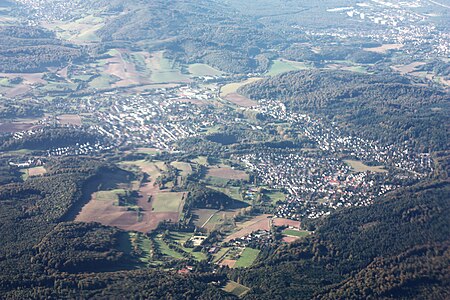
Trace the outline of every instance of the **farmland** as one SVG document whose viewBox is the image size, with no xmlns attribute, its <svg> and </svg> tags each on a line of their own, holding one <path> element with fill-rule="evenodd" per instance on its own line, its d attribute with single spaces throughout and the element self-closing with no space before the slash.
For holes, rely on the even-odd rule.
<svg viewBox="0 0 450 300">
<path fill-rule="evenodd" d="M 156 228 L 161 221 L 165 221 L 178 222 L 184 203 L 184 193 L 174 193 L 160 190 L 155 184 L 156 180 L 161 173 L 166 171 L 166 166 L 161 162 L 150 162 L 143 160 L 138 161 L 124 161 L 121 165 L 131 170 L 138 168 L 138 174 L 142 172 L 150 175 L 150 182 L 144 182 L 137 186 L 138 197 L 128 199 L 124 190 L 118 190 L 100 191 L 92 194 L 92 199 L 82 209 L 76 219 L 78 221 L 93 222 L 91 221 L 99 222 L 106 225 L 116 226 L 126 230 L 133 230 L 143 232 L 147 232 Z M 131 193 L 136 186 L 135 182 L 125 182 L 120 185 L 125 187 Z M 119 203 L 119 196 L 125 197 L 125 199 Z"/>
<path fill-rule="evenodd" d="M 244 81 L 236 83 L 232 83 L 222 86 L 220 90 L 220 96 L 224 99 L 238 106 L 247 107 L 249 107 L 257 105 L 257 102 L 250 99 L 237 93 L 237 91 L 240 87 L 250 83 L 252 83 L 261 79 L 262 78 L 256 77 L 258 78 L 250 78 Z"/>
<path fill-rule="evenodd" d="M 244 171 L 232 169 L 231 167 L 225 166 L 223 165 L 219 167 L 211 167 L 208 169 L 207 176 L 220 178 L 222 179 L 237 180 L 241 180 L 248 181 L 249 177 L 247 173 Z"/>
<path fill-rule="evenodd" d="M 188 68 L 190 74 L 195 77 L 200 76 L 218 76 L 223 74 L 222 72 L 205 64 L 190 64 Z"/>
<path fill-rule="evenodd" d="M 291 61 L 283 59 L 279 59 L 274 61 L 273 61 L 270 68 L 267 73 L 268 76 L 274 76 L 283 73 L 291 71 L 307 69 L 310 68 L 304 63 Z"/>
<path fill-rule="evenodd" d="M 229 281 L 223 289 L 225 291 L 234 295 L 238 297 L 243 297 L 250 289 L 240 284 L 233 281 Z"/>
</svg>

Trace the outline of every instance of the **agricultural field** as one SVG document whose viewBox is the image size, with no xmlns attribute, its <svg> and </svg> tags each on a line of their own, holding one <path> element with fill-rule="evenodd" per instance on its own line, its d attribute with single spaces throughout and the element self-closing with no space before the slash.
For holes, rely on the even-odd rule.
<svg viewBox="0 0 450 300">
<path fill-rule="evenodd" d="M 233 267 L 238 268 L 246 268 L 251 266 L 254 262 L 258 256 L 260 252 L 260 250 L 254 249 L 247 247 L 246 247 Z"/>
<path fill-rule="evenodd" d="M 182 209 L 183 201 L 185 193 L 179 193 L 165 192 L 163 193 L 159 193 L 155 195 L 152 204 L 152 211 L 155 212 L 180 212 Z"/>
<path fill-rule="evenodd" d="M 81 126 L 82 124 L 82 120 L 80 115 L 72 114 L 63 114 L 65 115 L 60 115 L 56 117 L 56 118 L 59 122 L 61 125 L 68 125 Z"/>
<path fill-rule="evenodd" d="M 201 64 L 197 63 L 199 64 L 192 64 L 188 66 L 188 70 L 191 75 L 191 76 L 195 77 L 206 76 L 219 76 L 223 74 L 222 72 L 206 64 Z"/>
<path fill-rule="evenodd" d="M 400 49 L 405 45 L 401 44 L 384 44 L 380 46 L 372 48 L 365 48 L 362 50 L 369 51 L 384 54 L 392 50 L 398 50 Z"/>
<path fill-rule="evenodd" d="M 283 73 L 291 71 L 308 69 L 311 67 L 308 67 L 305 63 L 286 60 L 284 59 L 278 59 L 273 61 L 266 75 L 270 76 L 274 76 Z"/>
<path fill-rule="evenodd" d="M 220 96 L 224 99 L 238 106 L 247 107 L 249 107 L 257 105 L 257 102 L 253 100 L 247 98 L 237 93 L 237 91 L 240 87 L 245 85 L 263 79 L 259 77 L 254 77 L 238 83 L 232 83 L 222 86 L 220 90 Z"/>
<path fill-rule="evenodd" d="M 344 160 L 344 162 L 348 164 L 354 171 L 355 172 L 366 172 L 368 171 L 376 173 L 385 173 L 388 171 L 384 169 L 383 166 L 368 166 L 363 163 L 363 162 L 356 160 Z"/>
<path fill-rule="evenodd" d="M 175 62 L 164 57 L 164 52 L 159 52 L 151 53 L 146 59 L 146 64 L 151 73 L 151 81 L 154 83 L 169 83 L 173 82 L 178 83 L 185 83 L 189 82 L 189 78 L 181 73 L 179 66 Z"/>
<path fill-rule="evenodd" d="M 174 193 L 163 191 L 155 184 L 155 180 L 164 172 L 167 171 L 167 166 L 162 162 L 152 162 L 144 160 L 136 161 L 124 161 L 119 164 L 127 170 L 140 174 L 142 172 L 150 175 L 150 182 L 141 183 L 133 181 L 123 183 L 119 185 L 129 191 L 137 191 L 139 196 L 136 198 L 129 199 L 130 203 L 127 202 L 118 204 L 118 197 L 126 192 L 119 189 L 120 193 L 113 194 L 117 191 L 117 188 L 107 191 L 98 191 L 92 194 L 91 200 L 82 208 L 76 219 L 77 221 L 94 222 L 99 222 L 105 225 L 115 226 L 125 230 L 132 230 L 145 233 L 156 228 L 160 222 L 165 221 L 178 222 L 183 208 L 184 201 L 184 193 Z"/>
<path fill-rule="evenodd" d="M 223 289 L 223 290 L 236 296 L 241 298 L 242 297 L 247 293 L 251 290 L 250 289 L 244 286 L 233 281 L 229 281 Z"/>
<path fill-rule="evenodd" d="M 80 44 L 87 44 L 100 41 L 100 39 L 95 32 L 100 29 L 105 25 L 105 21 L 103 18 L 92 15 L 87 16 L 68 23 L 66 22 L 56 22 L 46 25 L 47 28 L 52 29 L 57 33 L 58 37 L 72 42 Z"/>
<path fill-rule="evenodd" d="M 207 176 L 230 180 L 241 180 L 248 181 L 249 179 L 249 175 L 244 171 L 232 169 L 231 167 L 223 165 L 219 166 L 221 167 L 211 167 L 208 169 Z"/>
</svg>

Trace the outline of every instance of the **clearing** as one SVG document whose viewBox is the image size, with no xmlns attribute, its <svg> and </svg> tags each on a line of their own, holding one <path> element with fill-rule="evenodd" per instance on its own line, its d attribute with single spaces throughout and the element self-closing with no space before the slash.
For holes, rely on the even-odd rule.
<svg viewBox="0 0 450 300">
<path fill-rule="evenodd" d="M 357 160 L 344 160 L 344 162 L 351 166 L 352 169 L 356 172 L 366 172 L 368 171 L 376 173 L 385 173 L 388 171 L 384 169 L 383 170 L 384 166 L 370 166 L 366 165 L 362 162 Z"/>
<path fill-rule="evenodd" d="M 254 262 L 258 256 L 260 252 L 260 250 L 255 249 L 247 247 L 246 247 L 242 253 L 241 253 L 240 257 L 237 261 L 234 266 L 234 268 L 246 268 L 251 266 Z"/>
<path fill-rule="evenodd" d="M 247 293 L 251 290 L 250 289 L 238 283 L 233 281 L 229 281 L 223 288 L 223 290 L 236 296 L 241 298 L 242 297 Z"/>
<path fill-rule="evenodd" d="M 291 71 L 310 69 L 305 63 L 301 62 L 297 62 L 284 59 L 278 59 L 273 61 L 266 75 L 270 76 L 274 76 L 283 73 Z"/>
</svg>

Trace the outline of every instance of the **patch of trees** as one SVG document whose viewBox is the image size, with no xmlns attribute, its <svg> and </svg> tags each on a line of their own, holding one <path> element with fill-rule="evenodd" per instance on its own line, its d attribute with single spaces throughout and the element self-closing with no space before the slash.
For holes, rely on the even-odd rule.
<svg viewBox="0 0 450 300">
<path fill-rule="evenodd" d="M 406 140 L 418 141 L 417 146 L 430 150 L 437 150 L 448 149 L 450 140 L 448 134 L 446 116 L 449 112 L 449 95 L 443 91 L 414 84 L 404 77 L 388 74 L 378 75 L 358 74 L 353 72 L 339 71 L 321 71 L 315 70 L 290 72 L 266 79 L 241 87 L 238 92 L 252 99 L 278 99 L 284 102 L 292 111 L 304 111 L 326 116 L 343 125 L 347 131 L 358 135 L 388 143 L 402 142 Z"/>
<path fill-rule="evenodd" d="M 232 207 L 235 201 L 235 200 L 223 193 L 210 188 L 206 187 L 201 184 L 197 183 L 189 183 L 187 188 L 188 194 L 186 201 L 186 206 L 194 208 L 209 208 L 222 209 Z"/>
<path fill-rule="evenodd" d="M 252 288 L 246 299 L 261 298 L 310 299 L 314 297 L 318 299 L 345 298 L 356 299 L 367 298 L 424 297 L 428 291 L 432 291 L 437 298 L 442 298 L 448 290 L 449 278 L 444 266 L 448 260 L 448 248 L 450 240 L 450 220 L 448 216 L 450 209 L 450 181 L 424 183 L 400 190 L 385 197 L 371 206 L 344 210 L 309 225 L 316 228 L 314 235 L 303 240 L 265 253 L 259 264 L 252 269 L 230 271 L 230 278 Z"/>
<path fill-rule="evenodd" d="M 126 268 L 127 264 L 132 265 L 131 257 L 127 256 L 124 252 L 117 250 L 119 246 L 118 242 L 120 231 L 117 229 L 100 225 L 95 223 L 60 223 L 49 233 L 34 248 L 36 254 L 33 258 L 34 262 L 41 264 L 48 268 L 57 270 L 63 272 L 75 273 L 86 272 L 96 272 L 117 269 L 121 266 Z"/>
<path fill-rule="evenodd" d="M 36 134 L 28 135 L 24 135 L 21 139 L 16 139 L 11 137 L 4 140 L 0 147 L 0 149 L 5 150 L 30 149 L 33 150 L 47 150 L 53 148 L 58 148 L 70 146 L 74 146 L 76 143 L 83 144 L 88 142 L 91 143 L 95 143 L 103 138 L 97 134 L 82 129 L 69 127 L 56 127 L 54 128 L 45 128 L 34 133 Z"/>
</svg>

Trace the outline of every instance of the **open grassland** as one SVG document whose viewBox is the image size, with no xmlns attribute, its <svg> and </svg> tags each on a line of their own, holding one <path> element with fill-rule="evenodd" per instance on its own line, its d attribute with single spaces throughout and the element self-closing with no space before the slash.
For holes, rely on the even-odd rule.
<svg viewBox="0 0 450 300">
<path fill-rule="evenodd" d="M 188 70 L 190 74 L 194 77 L 205 76 L 219 76 L 223 74 L 222 72 L 206 64 L 192 64 L 188 66 Z"/>
<path fill-rule="evenodd" d="M 232 83 L 222 86 L 220 92 L 221 97 L 225 97 L 227 95 L 232 93 L 236 93 L 238 89 L 242 86 L 252 83 L 259 80 L 264 79 L 260 77 L 253 77 L 241 82 L 236 83 Z"/>
<path fill-rule="evenodd" d="M 236 296 L 241 298 L 242 297 L 247 293 L 251 290 L 250 289 L 244 286 L 233 281 L 229 281 L 225 286 L 223 289 L 223 290 Z"/>
<path fill-rule="evenodd" d="M 233 168 L 223 165 L 219 167 L 212 167 L 208 169 L 207 176 L 220 178 L 222 179 L 237 180 L 241 180 L 248 181 L 249 179 L 249 175 L 244 171 L 232 169 Z"/>
<path fill-rule="evenodd" d="M 60 38 L 76 43 L 82 44 L 100 41 L 100 38 L 96 35 L 96 31 L 100 29 L 105 25 L 105 21 L 103 18 L 92 15 L 87 16 L 70 22 L 54 22 L 50 24 L 43 24 L 48 28 L 54 30 Z"/>
<path fill-rule="evenodd" d="M 184 83 L 189 82 L 189 78 L 181 73 L 180 69 L 175 62 L 164 57 L 164 53 L 163 51 L 151 53 L 146 59 L 146 64 L 151 73 L 151 81 L 154 83 L 162 83 L 179 82 Z"/>
<path fill-rule="evenodd" d="M 184 193 L 176 193 L 169 192 L 165 193 L 158 193 L 154 198 L 152 205 L 152 210 L 155 212 L 179 212 L 182 205 Z"/>
<path fill-rule="evenodd" d="M 286 60 L 284 59 L 278 59 L 273 61 L 267 73 L 268 76 L 274 76 L 283 73 L 291 71 L 309 69 L 309 68 L 305 63 Z"/>
<path fill-rule="evenodd" d="M 250 267 L 256 259 L 258 256 L 260 252 L 260 250 L 254 249 L 248 247 L 247 246 L 241 254 L 239 258 L 234 266 L 234 268 L 243 268 Z"/>
<path fill-rule="evenodd" d="M 383 170 L 383 166 L 368 166 L 363 163 L 363 162 L 356 160 L 344 160 L 344 162 L 351 166 L 352 169 L 356 172 L 364 172 L 368 171 L 376 173 L 385 173 L 388 171 L 384 169 Z"/>
</svg>

